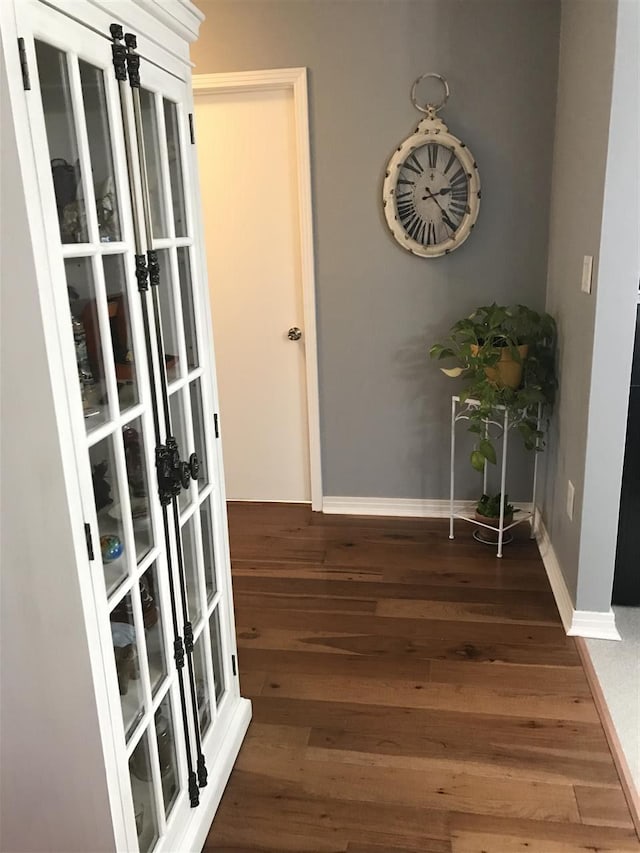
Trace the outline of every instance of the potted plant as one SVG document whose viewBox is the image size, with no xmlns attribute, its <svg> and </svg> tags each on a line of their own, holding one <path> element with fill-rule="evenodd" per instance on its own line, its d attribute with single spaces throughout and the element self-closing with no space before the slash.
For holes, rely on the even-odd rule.
<svg viewBox="0 0 640 853">
<path fill-rule="evenodd" d="M 476 505 L 475 514 L 475 519 L 481 524 L 497 527 L 499 523 L 500 515 L 501 493 L 491 496 L 484 493 Z M 483 542 L 494 544 L 497 542 L 498 535 L 496 531 L 481 526 L 476 529 L 476 537 Z M 503 526 L 507 527 L 512 524 L 514 513 L 518 512 L 518 509 L 508 502 L 508 495 L 505 493 L 504 502 L 504 509 Z"/>
<path fill-rule="evenodd" d="M 508 414 L 509 427 L 519 431 L 528 450 L 542 450 L 544 446 L 544 425 L 548 420 L 554 401 L 557 384 L 555 366 L 556 324 L 549 314 L 537 312 L 523 305 L 507 307 L 494 304 L 477 308 L 469 317 L 460 320 L 451 327 L 448 338 L 442 343 L 436 343 L 430 349 L 430 357 L 437 360 L 453 359 L 454 367 L 441 368 L 446 375 L 466 380 L 459 394 L 462 403 L 469 401 L 465 415 L 468 419 L 469 430 L 477 436 L 470 460 L 474 470 L 483 471 L 486 462 L 496 464 L 496 452 L 488 425 L 502 422 L 505 408 Z M 538 405 L 542 410 L 543 421 L 538 425 Z"/>
</svg>

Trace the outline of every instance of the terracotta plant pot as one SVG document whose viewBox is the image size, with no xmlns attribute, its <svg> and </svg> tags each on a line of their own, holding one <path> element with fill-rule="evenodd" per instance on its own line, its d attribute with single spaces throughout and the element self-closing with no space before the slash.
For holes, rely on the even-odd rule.
<svg viewBox="0 0 640 853">
<path fill-rule="evenodd" d="M 517 347 L 521 360 L 520 362 L 514 360 L 511 350 L 507 347 L 502 347 L 500 359 L 494 367 L 485 367 L 485 373 L 490 382 L 498 387 L 508 387 L 516 390 L 520 385 L 522 381 L 523 362 L 528 354 L 528 345 L 524 344 Z M 476 357 L 480 349 L 478 345 L 471 345 L 471 352 Z"/>
<path fill-rule="evenodd" d="M 498 540 L 498 532 L 480 526 L 476 529 L 477 537 L 483 542 L 493 544 L 497 544 Z M 483 516 L 476 509 L 475 514 L 475 519 L 482 524 L 488 524 L 497 527 L 499 524 L 499 518 Z M 504 526 L 507 527 L 513 522 L 513 513 L 510 513 L 504 517 Z"/>
</svg>

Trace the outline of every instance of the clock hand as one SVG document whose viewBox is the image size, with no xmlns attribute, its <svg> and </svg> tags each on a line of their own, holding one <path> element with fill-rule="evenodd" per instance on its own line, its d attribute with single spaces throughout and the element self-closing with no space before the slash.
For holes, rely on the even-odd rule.
<svg viewBox="0 0 640 853">
<path fill-rule="evenodd" d="M 440 210 L 442 215 L 442 219 L 446 226 L 450 228 L 450 230 L 455 231 L 456 227 L 445 211 L 440 204 L 438 200 L 433 193 L 432 194 L 429 189 L 424 190 L 430 195 L 424 196 L 422 200 L 426 200 L 430 198 L 435 201 Z M 440 194 L 444 194 L 441 190 Z"/>
</svg>

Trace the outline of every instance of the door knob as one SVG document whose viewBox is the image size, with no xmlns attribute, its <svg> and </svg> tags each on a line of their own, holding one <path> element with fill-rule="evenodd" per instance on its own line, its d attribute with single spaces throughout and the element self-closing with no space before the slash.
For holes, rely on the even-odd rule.
<svg viewBox="0 0 640 853">
<path fill-rule="evenodd" d="M 294 326 L 289 329 L 287 335 L 288 339 L 292 341 L 297 341 L 302 337 L 302 333 L 300 328 Z"/>
</svg>

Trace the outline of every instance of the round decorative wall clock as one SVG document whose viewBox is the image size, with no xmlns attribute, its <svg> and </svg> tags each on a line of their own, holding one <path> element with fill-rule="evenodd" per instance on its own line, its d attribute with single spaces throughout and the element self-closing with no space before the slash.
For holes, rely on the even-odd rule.
<svg viewBox="0 0 640 853">
<path fill-rule="evenodd" d="M 429 73 L 417 78 L 412 87 L 411 96 L 414 106 L 427 115 L 420 122 L 414 133 L 399 146 L 388 163 L 383 186 L 384 213 L 391 232 L 400 245 L 413 254 L 428 258 L 438 257 L 454 251 L 466 240 L 474 226 L 479 212 L 481 194 L 479 173 L 474 157 L 466 145 L 451 133 L 437 114 L 449 97 L 448 83 L 441 75 Z M 419 105 L 416 100 L 416 89 L 421 80 L 429 77 L 438 79 L 443 84 L 444 96 L 439 104 Z"/>
</svg>

